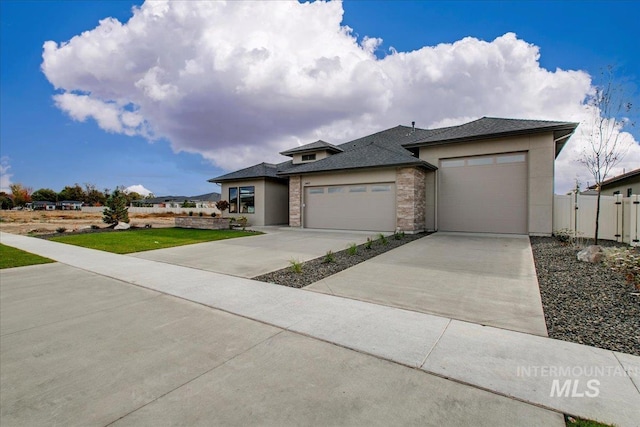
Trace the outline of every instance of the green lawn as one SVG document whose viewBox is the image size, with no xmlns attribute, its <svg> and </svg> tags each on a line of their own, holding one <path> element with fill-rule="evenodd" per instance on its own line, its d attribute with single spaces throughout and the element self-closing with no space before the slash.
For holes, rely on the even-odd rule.
<svg viewBox="0 0 640 427">
<path fill-rule="evenodd" d="M 598 421 L 587 420 L 579 418 L 571 418 L 565 415 L 565 421 L 566 427 L 614 427 L 609 424 L 605 424 L 597 422 Z"/>
<path fill-rule="evenodd" d="M 53 260 L 23 251 L 15 248 L 0 244 L 0 269 L 42 264 L 55 262 Z"/>
<path fill-rule="evenodd" d="M 144 229 L 112 232 L 90 233 L 63 236 L 51 238 L 52 241 L 70 244 L 120 254 L 124 254 L 159 249 L 205 242 L 262 234 L 258 232 L 234 230 L 208 230 L 173 228 L 160 228 L 158 229 Z"/>
</svg>

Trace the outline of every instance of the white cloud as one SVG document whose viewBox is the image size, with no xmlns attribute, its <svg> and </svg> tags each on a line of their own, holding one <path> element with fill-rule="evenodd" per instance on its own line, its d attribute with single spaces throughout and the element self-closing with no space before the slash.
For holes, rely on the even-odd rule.
<svg viewBox="0 0 640 427">
<path fill-rule="evenodd" d="M 94 119 L 105 131 L 169 140 L 174 150 L 198 153 L 224 169 L 231 170 L 257 162 L 282 160 L 276 152 L 320 138 L 335 143 L 415 120 L 418 127 L 444 126 L 487 116 L 544 119 L 581 122 L 587 118 L 583 100 L 593 90 L 590 76 L 583 71 L 561 70 L 550 71 L 539 66 L 540 49 L 510 33 L 487 42 L 470 37 L 409 52 L 395 52 L 380 60 L 373 55 L 381 40 L 370 34 L 359 44 L 349 28 L 341 25 L 343 12 L 341 2 L 184 2 L 152 1 L 134 9 L 133 17 L 125 24 L 111 18 L 102 20 L 97 27 L 60 44 L 48 40 L 44 45 L 42 69 L 49 80 L 61 92 L 54 96 L 56 105 L 76 120 Z M 585 140 L 576 134 L 558 160 L 558 188 L 563 192 L 580 168 L 573 159 Z M 638 161 L 640 149 L 636 144 L 621 168 Z"/>
<path fill-rule="evenodd" d="M 137 185 L 132 185 L 125 188 L 124 191 L 126 193 L 130 193 L 134 192 L 139 194 L 143 196 L 147 196 L 153 192 L 149 190 L 142 185 L 140 184 L 135 184 Z"/>
<path fill-rule="evenodd" d="M 12 184 L 11 177 L 14 175 L 8 172 L 11 167 L 9 163 L 9 159 L 6 155 L 0 158 L 0 191 L 10 193 L 10 185 Z"/>
</svg>

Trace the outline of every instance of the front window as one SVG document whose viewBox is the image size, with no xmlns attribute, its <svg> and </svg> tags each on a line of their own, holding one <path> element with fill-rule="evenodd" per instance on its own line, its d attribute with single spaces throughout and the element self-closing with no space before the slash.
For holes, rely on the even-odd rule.
<svg viewBox="0 0 640 427">
<path fill-rule="evenodd" d="M 316 154 L 306 154 L 302 155 L 302 161 L 311 161 L 316 160 Z"/>
<path fill-rule="evenodd" d="M 236 187 L 233 187 L 229 188 L 229 213 L 238 213 L 238 188 Z"/>
<path fill-rule="evenodd" d="M 255 186 L 247 186 L 245 187 L 240 187 L 239 191 L 240 195 L 240 200 L 239 204 L 241 213 L 255 213 Z"/>
</svg>

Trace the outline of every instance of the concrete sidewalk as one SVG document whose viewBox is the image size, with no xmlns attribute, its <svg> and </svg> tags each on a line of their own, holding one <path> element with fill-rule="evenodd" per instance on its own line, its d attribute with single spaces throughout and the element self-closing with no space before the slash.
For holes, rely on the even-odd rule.
<svg viewBox="0 0 640 427">
<path fill-rule="evenodd" d="M 16 426 L 161 425 L 366 425 L 497 426 L 528 425 L 563 426 L 560 414 L 302 335 L 58 263 L 2 271 L 0 310 L 2 338 L 0 366 L 0 424 L 4 427 Z"/>
<path fill-rule="evenodd" d="M 640 407 L 640 357 L 595 348 L 456 320 L 353 300 L 278 286 L 225 275 L 65 245 L 33 238 L 2 233 L 0 237 L 2 243 L 57 260 L 63 263 L 98 274 L 236 314 L 290 331 L 295 332 L 450 379 L 517 400 L 561 412 L 623 426 L 636 426 Z M 557 397 L 558 387 L 566 385 L 566 380 L 571 388 Z M 596 380 L 590 384 L 598 390 L 587 388 L 586 381 Z"/>
</svg>

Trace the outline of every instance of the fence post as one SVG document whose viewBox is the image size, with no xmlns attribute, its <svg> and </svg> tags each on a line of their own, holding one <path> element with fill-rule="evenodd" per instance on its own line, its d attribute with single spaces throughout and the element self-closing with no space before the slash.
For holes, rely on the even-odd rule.
<svg viewBox="0 0 640 427">
<path fill-rule="evenodd" d="M 622 241 L 622 237 L 624 233 L 623 224 L 624 224 L 623 211 L 622 194 L 616 194 L 614 202 L 615 204 L 615 232 L 614 236 L 617 242 Z"/>
<path fill-rule="evenodd" d="M 639 238 L 640 234 L 640 195 L 631 195 L 630 200 L 630 207 L 629 211 L 630 215 L 629 222 L 630 226 L 629 233 L 630 238 L 629 244 L 632 246 L 640 246 L 640 242 Z"/>
</svg>

